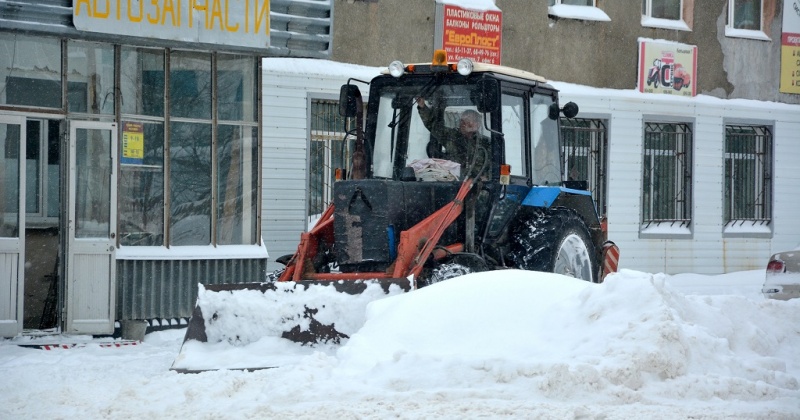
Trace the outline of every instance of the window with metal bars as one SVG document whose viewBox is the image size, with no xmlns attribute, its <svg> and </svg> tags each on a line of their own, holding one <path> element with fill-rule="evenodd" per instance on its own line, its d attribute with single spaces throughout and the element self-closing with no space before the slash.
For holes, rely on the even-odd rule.
<svg viewBox="0 0 800 420">
<path fill-rule="evenodd" d="M 308 198 L 307 214 L 311 220 L 315 215 L 320 215 L 332 201 L 333 189 L 333 183 L 335 179 L 336 168 L 349 169 L 350 165 L 350 151 L 354 145 L 354 137 L 350 137 L 345 141 L 346 132 L 355 126 L 355 119 L 342 117 L 338 111 L 339 105 L 338 101 L 332 100 L 313 99 L 311 105 L 310 136 L 310 147 L 308 177 Z"/>
<path fill-rule="evenodd" d="M 605 120 L 576 118 L 570 119 L 563 118 L 561 122 L 562 152 L 564 163 L 565 181 L 586 181 L 587 187 L 592 193 L 596 203 L 598 214 L 602 217 L 606 216 L 607 202 L 607 161 L 608 151 L 607 126 Z"/>
<path fill-rule="evenodd" d="M 771 221 L 772 201 L 772 135 L 769 126 L 747 125 L 726 125 L 725 130 L 724 162 L 725 166 L 724 197 L 724 222 L 728 226 L 750 222 L 761 224 L 767 224 Z"/>
<path fill-rule="evenodd" d="M 642 195 L 642 222 L 645 228 L 654 224 L 686 227 L 690 226 L 692 215 L 692 160 L 693 138 L 690 124 L 678 123 L 645 122 Z"/>
</svg>

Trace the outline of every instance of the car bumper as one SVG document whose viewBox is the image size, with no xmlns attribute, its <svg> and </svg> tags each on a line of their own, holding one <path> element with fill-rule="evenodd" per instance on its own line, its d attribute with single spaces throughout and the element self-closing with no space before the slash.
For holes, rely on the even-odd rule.
<svg viewBox="0 0 800 420">
<path fill-rule="evenodd" d="M 772 299 L 781 300 L 787 300 L 795 298 L 800 298 L 800 285 L 796 284 L 790 284 L 788 285 L 765 285 L 761 290 L 765 297 Z"/>
</svg>

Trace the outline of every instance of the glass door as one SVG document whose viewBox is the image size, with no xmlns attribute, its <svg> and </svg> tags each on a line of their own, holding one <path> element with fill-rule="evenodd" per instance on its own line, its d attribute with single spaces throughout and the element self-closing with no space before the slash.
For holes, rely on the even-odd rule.
<svg viewBox="0 0 800 420">
<path fill-rule="evenodd" d="M 0 337 L 12 337 L 22 332 L 23 321 L 24 257 L 25 213 L 25 179 L 26 133 L 23 129 L 25 122 L 23 117 L 0 116 L 0 167 Z"/>
<path fill-rule="evenodd" d="M 66 280 L 66 316 L 64 332 L 70 334 L 113 334 L 115 313 L 115 272 L 117 180 L 117 129 L 114 123 L 71 121 L 70 127 L 68 209 L 68 228 Z"/>
</svg>

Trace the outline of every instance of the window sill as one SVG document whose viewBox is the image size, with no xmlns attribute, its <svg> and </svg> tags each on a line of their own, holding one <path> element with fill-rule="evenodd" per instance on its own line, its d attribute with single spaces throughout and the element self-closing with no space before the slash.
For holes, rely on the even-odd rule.
<svg viewBox="0 0 800 420">
<path fill-rule="evenodd" d="M 608 15 L 599 8 L 591 6 L 581 6 L 558 4 L 560 5 L 548 6 L 548 15 L 568 19 L 596 21 L 611 21 Z"/>
<path fill-rule="evenodd" d="M 680 20 L 675 20 L 656 18 L 642 16 L 641 23 L 642 27 L 649 27 L 661 29 L 666 29 L 686 31 L 691 31 L 691 29 L 684 21 Z"/>
<path fill-rule="evenodd" d="M 171 260 L 226 259 L 266 259 L 269 255 L 264 245 L 225 245 L 215 246 L 208 245 L 206 246 L 173 246 L 169 248 L 162 246 L 120 246 L 116 251 L 115 256 L 117 260 Z"/>
<path fill-rule="evenodd" d="M 735 220 L 727 223 L 723 229 L 723 235 L 726 237 L 739 237 L 762 238 L 771 238 L 773 234 L 771 226 L 768 222 L 764 221 Z"/>
<path fill-rule="evenodd" d="M 725 27 L 725 36 L 733 38 L 740 38 L 757 40 L 766 41 L 771 41 L 770 37 L 762 31 L 758 30 L 737 29 L 730 27 Z"/>
<path fill-rule="evenodd" d="M 641 226 L 639 234 L 640 238 L 647 239 L 692 239 L 692 231 L 689 223 L 676 221 L 677 222 L 663 222 L 646 224 Z"/>
</svg>

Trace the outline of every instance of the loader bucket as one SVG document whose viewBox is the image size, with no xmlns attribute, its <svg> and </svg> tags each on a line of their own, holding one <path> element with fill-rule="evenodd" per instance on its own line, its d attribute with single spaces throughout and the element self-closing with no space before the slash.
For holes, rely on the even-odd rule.
<svg viewBox="0 0 800 420">
<path fill-rule="evenodd" d="M 411 290 L 411 283 L 405 277 L 368 280 L 328 281 L 314 280 L 211 285 L 200 285 L 197 302 L 187 328 L 180 352 L 170 369 L 184 374 L 221 369 L 254 370 L 276 367 L 289 363 L 289 356 L 326 349 L 333 349 L 363 326 L 367 303 L 378 299 Z"/>
</svg>

